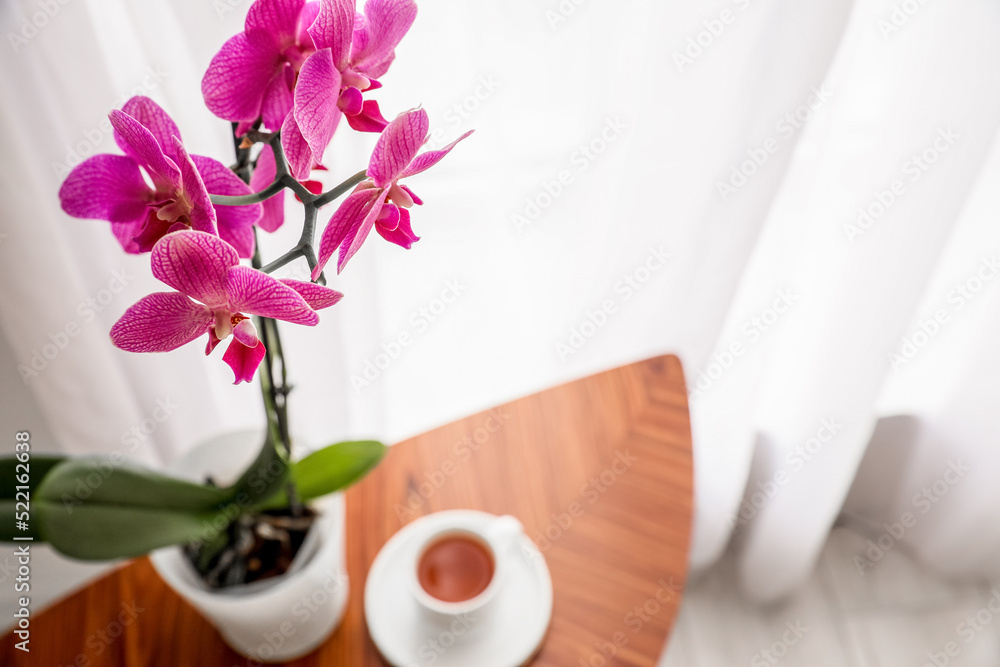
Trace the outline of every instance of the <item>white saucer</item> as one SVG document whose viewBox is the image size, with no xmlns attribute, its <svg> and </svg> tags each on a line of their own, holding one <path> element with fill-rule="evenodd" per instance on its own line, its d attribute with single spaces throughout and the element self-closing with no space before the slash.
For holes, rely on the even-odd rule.
<svg viewBox="0 0 1000 667">
<path fill-rule="evenodd" d="M 521 536 L 521 550 L 513 554 L 502 585 L 491 605 L 480 617 L 469 616 L 467 621 L 441 625 L 423 614 L 410 589 L 410 571 L 423 536 L 445 526 L 460 528 L 477 526 L 495 519 L 495 515 L 471 510 L 460 510 L 427 515 L 404 527 L 387 542 L 373 562 L 365 587 L 365 616 L 371 638 L 383 657 L 395 667 L 520 667 L 532 658 L 544 640 L 552 614 L 553 594 L 551 578 L 544 558 L 526 535 Z"/>
</svg>

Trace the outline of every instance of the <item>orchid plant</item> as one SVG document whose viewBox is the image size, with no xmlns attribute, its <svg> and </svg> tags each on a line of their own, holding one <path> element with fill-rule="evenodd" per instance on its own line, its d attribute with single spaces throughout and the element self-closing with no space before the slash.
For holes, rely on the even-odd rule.
<svg viewBox="0 0 1000 667">
<path fill-rule="evenodd" d="M 127 309 L 109 332 L 112 345 L 133 353 L 165 353 L 202 338 L 206 356 L 231 337 L 222 356 L 238 384 L 259 378 L 267 421 L 266 435 L 254 462 L 233 485 L 195 484 L 141 468 L 116 455 L 78 458 L 32 457 L 29 481 L 34 519 L 28 533 L 15 531 L 15 458 L 0 459 L 0 539 L 31 536 L 74 558 L 99 559 L 136 556 L 166 545 L 189 544 L 193 561 L 207 577 L 234 540 L 234 529 L 279 511 L 294 518 L 308 516 L 307 501 L 343 488 L 365 475 L 382 457 L 385 447 L 374 441 L 336 443 L 292 463 L 287 403 L 290 390 L 277 320 L 294 325 L 317 326 L 321 312 L 337 304 L 344 295 L 326 285 L 325 267 L 336 253 L 338 275 L 374 230 L 385 240 L 409 250 L 418 239 L 412 230 L 410 208 L 424 203 L 403 181 L 428 169 L 445 157 L 468 133 L 443 148 L 420 153 L 429 136 L 429 114 L 417 107 L 386 121 L 376 101 L 365 96 L 378 89 L 418 11 L 413 0 L 368 0 L 359 14 L 353 0 L 256 0 L 249 9 L 244 30 L 224 43 L 205 73 L 200 89 L 209 111 L 231 124 L 237 158 L 231 168 L 212 158 L 189 154 L 175 121 L 149 97 L 134 97 L 109 115 L 120 154 L 100 154 L 85 160 L 69 174 L 58 193 L 63 210 L 72 217 L 104 220 L 126 254 L 149 254 L 152 275 L 170 289 L 147 295 Z M 324 154 L 344 116 L 351 130 L 379 134 L 367 167 L 326 192 L 309 175 L 323 166 Z M 299 241 L 281 256 L 265 263 L 257 243 L 257 234 L 273 232 L 284 224 L 286 188 L 302 203 L 303 219 Z M 307 263 L 311 281 L 278 278 L 271 274 L 295 260 Z M 316 247 L 320 210 L 343 197 L 324 227 Z M 223 584 L 238 581 L 214 573 Z"/>
</svg>

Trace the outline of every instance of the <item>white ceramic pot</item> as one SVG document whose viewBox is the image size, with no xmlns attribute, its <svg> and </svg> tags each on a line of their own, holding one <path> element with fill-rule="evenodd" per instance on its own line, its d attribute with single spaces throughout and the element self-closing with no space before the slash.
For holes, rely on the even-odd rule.
<svg viewBox="0 0 1000 667">
<path fill-rule="evenodd" d="M 257 663 L 283 662 L 308 654 L 324 642 L 340 624 L 347 606 L 348 592 L 345 546 L 345 506 L 342 494 L 333 494 L 310 504 L 319 514 L 288 572 L 284 575 L 246 585 L 217 590 L 209 590 L 178 546 L 161 549 L 151 553 L 152 563 L 165 582 L 216 626 L 228 644 L 236 651 Z M 201 443 L 171 467 L 172 474 L 201 483 L 208 474 L 220 485 L 233 482 L 255 457 L 263 436 L 261 432 L 249 431 L 229 434 Z"/>
</svg>

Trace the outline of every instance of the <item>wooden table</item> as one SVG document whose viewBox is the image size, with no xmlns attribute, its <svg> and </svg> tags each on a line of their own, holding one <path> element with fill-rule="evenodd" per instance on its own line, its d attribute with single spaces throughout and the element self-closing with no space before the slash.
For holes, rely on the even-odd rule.
<svg viewBox="0 0 1000 667">
<path fill-rule="evenodd" d="M 677 358 L 665 355 L 557 387 L 453 423 L 396 445 L 373 473 L 347 492 L 348 569 L 351 582 L 350 606 L 342 625 L 321 648 L 290 666 L 383 665 L 366 633 L 362 604 L 365 576 L 378 550 L 399 528 L 421 515 L 450 508 L 469 508 L 517 515 L 548 560 L 556 595 L 549 637 L 532 665 L 549 667 L 656 666 L 679 606 L 686 573 L 692 508 L 691 437 L 683 372 Z M 215 630 L 160 580 L 146 557 L 130 563 L 34 617 L 30 657 L 13 649 L 14 639 L 8 634 L 0 647 L 0 665 L 171 667 L 208 666 L 243 667 L 252 663 L 229 650 Z"/>
</svg>

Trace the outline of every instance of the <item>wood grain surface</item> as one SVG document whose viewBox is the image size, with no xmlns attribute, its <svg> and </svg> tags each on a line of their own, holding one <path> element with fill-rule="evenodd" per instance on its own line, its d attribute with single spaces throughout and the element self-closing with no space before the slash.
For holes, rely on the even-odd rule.
<svg viewBox="0 0 1000 667">
<path fill-rule="evenodd" d="M 382 662 L 366 632 L 362 605 L 365 576 L 381 546 L 398 530 L 419 516 L 444 509 L 467 508 L 517 516 L 543 553 L 551 570 L 555 592 L 554 613 L 548 637 L 532 665 L 540 667 L 656 666 L 679 606 L 687 568 L 693 490 L 690 428 L 683 371 L 676 357 L 664 356 L 595 375 L 456 421 L 393 447 L 377 469 L 347 493 L 348 568 L 351 582 L 350 605 L 343 624 L 318 651 L 288 664 L 298 667 L 345 665 L 382 666 Z M 31 656 L 14 649 L 13 635 L 3 637 L 0 664 L 63 667 L 247 666 L 255 663 L 230 651 L 215 630 L 161 581 L 148 560 L 142 557 L 32 618 Z"/>
</svg>

